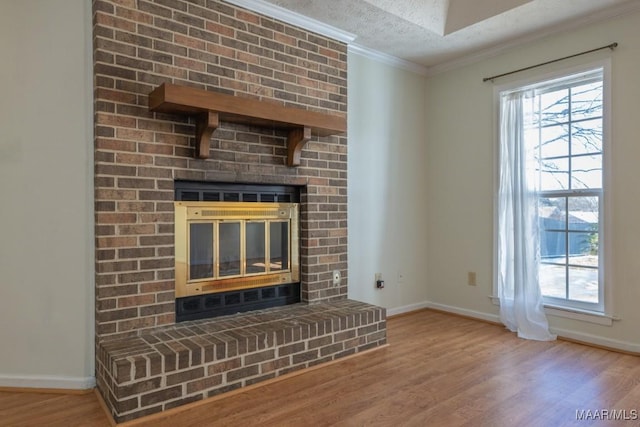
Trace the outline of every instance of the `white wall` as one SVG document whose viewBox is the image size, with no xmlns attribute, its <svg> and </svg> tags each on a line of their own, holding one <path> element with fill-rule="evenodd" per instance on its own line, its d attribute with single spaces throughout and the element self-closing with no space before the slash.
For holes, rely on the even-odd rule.
<svg viewBox="0 0 640 427">
<path fill-rule="evenodd" d="M 425 267 L 427 252 L 426 230 L 427 202 L 424 187 L 427 179 L 426 166 L 424 77 L 372 60 L 353 52 L 349 52 L 348 61 L 348 221 L 349 297 L 388 308 L 390 313 L 400 312 L 426 300 L 427 278 Z M 375 273 L 382 273 L 386 288 L 379 290 L 375 287 Z"/>
<path fill-rule="evenodd" d="M 599 58 L 612 57 L 612 170 L 611 180 L 612 210 L 613 282 L 606 285 L 614 286 L 614 312 L 622 318 L 610 327 L 552 316 L 549 320 L 553 329 L 561 335 L 640 352 L 640 261 L 640 223 L 637 216 L 640 211 L 640 146 L 638 138 L 640 87 L 640 13 L 632 13 L 603 23 L 593 24 L 516 48 L 489 59 L 428 78 L 426 87 L 427 101 L 426 121 L 428 146 L 426 188 L 429 201 L 428 220 L 428 298 L 431 304 L 486 318 L 494 317 L 498 310 L 488 298 L 492 291 L 492 270 L 494 147 L 493 83 L 482 83 L 482 78 L 601 46 L 617 41 L 620 45 L 614 53 L 603 51 L 552 66 L 498 80 L 498 84 Z M 474 287 L 467 285 L 467 271 L 477 271 L 478 285 Z"/>
<path fill-rule="evenodd" d="M 498 312 L 490 301 L 492 269 L 493 147 L 492 85 L 481 81 L 482 77 L 617 41 L 621 44 L 613 56 L 613 219 L 615 312 L 623 318 L 610 327 L 551 317 L 552 326 L 576 337 L 626 348 L 640 344 L 640 312 L 636 306 L 640 298 L 640 222 L 636 219 L 640 208 L 640 146 L 637 142 L 638 101 L 640 97 L 640 15 L 636 14 L 543 40 L 484 61 L 427 79 L 349 52 L 349 297 L 384 306 L 393 314 L 427 304 L 490 318 Z M 0 319 L 0 386 L 85 388 L 93 385 L 94 366 L 93 345 L 93 220 L 90 2 L 82 0 L 1 0 L 0 5 L 0 81 L 5 83 L 0 101 Z M 477 271 L 478 287 L 467 286 L 466 271 Z M 375 290 L 374 273 L 383 273 L 386 289 Z"/>
<path fill-rule="evenodd" d="M 93 221 L 91 57 L 91 4 L 85 0 L 1 0 L 0 5 L 0 81 L 4 82 L 0 101 L 0 287 L 0 387 L 87 388 L 94 384 L 93 315 Z"/>
</svg>

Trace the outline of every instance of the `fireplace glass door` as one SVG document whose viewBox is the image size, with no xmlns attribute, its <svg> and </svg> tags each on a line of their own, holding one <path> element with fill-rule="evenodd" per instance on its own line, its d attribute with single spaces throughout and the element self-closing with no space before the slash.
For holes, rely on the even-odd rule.
<svg viewBox="0 0 640 427">
<path fill-rule="evenodd" d="M 219 257 L 216 261 L 218 268 L 218 277 L 223 277 L 236 276 L 241 274 L 242 251 L 241 250 L 241 227 L 242 223 L 237 221 L 229 222 L 222 222 L 214 223 L 218 228 L 218 237 Z M 191 238 L 197 238 L 197 236 L 191 236 Z"/>
<path fill-rule="evenodd" d="M 190 268 L 189 275 L 191 279 L 202 279 L 214 276 L 214 258 L 215 258 L 213 241 L 214 242 L 213 232 L 214 228 L 212 223 L 192 223 L 190 226 L 190 244 L 189 246 L 190 260 L 189 264 Z"/>
<path fill-rule="evenodd" d="M 187 295 L 294 282 L 299 280 L 297 204 L 265 203 L 250 203 L 250 208 L 241 203 L 205 202 L 176 202 L 176 294 Z"/>
<path fill-rule="evenodd" d="M 265 273 L 267 270 L 267 262 L 266 241 L 267 237 L 266 230 L 266 221 L 252 221 L 245 224 L 246 230 L 245 236 L 246 258 L 246 274 L 256 274 Z"/>
<path fill-rule="evenodd" d="M 278 271 L 285 271 L 289 269 L 289 223 L 282 221 L 216 221 L 204 223 L 199 222 L 190 224 L 189 241 L 189 279 L 193 280 L 230 277 L 234 276 L 260 274 Z"/>
<path fill-rule="evenodd" d="M 269 223 L 270 238 L 269 242 L 270 254 L 270 267 L 272 271 L 280 271 L 289 269 L 289 248 L 287 244 L 289 240 L 289 228 L 287 223 L 282 221 L 273 221 Z"/>
</svg>

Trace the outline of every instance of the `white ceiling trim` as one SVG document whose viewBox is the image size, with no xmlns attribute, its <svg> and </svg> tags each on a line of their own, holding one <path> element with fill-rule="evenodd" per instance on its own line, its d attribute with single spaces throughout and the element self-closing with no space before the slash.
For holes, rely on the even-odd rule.
<svg viewBox="0 0 640 427">
<path fill-rule="evenodd" d="M 625 3 L 616 7 L 612 7 L 567 24 L 556 26 L 534 34 L 514 39 L 504 43 L 466 55 L 460 58 L 427 67 L 354 43 L 357 35 L 348 32 L 314 19 L 262 0 L 223 0 L 226 2 L 305 29 L 347 44 L 350 52 L 358 54 L 379 62 L 429 77 L 459 68 L 491 58 L 517 46 L 538 40 L 551 35 L 570 30 L 599 21 L 610 19 L 632 12 L 640 10 L 640 2 Z"/>
<path fill-rule="evenodd" d="M 348 51 L 388 65 L 415 73 L 424 76 L 426 76 L 428 72 L 428 68 L 418 64 L 398 58 L 394 56 L 359 45 L 356 43 L 348 44 Z"/>
<path fill-rule="evenodd" d="M 305 29 L 342 42 L 347 44 L 349 51 L 353 52 L 379 62 L 422 75 L 427 75 L 427 68 L 412 62 L 375 50 L 353 43 L 357 36 L 353 34 L 300 14 L 262 0 L 223 0 L 229 3 Z"/>
<path fill-rule="evenodd" d="M 354 41 L 357 36 L 353 34 L 324 23 L 262 0 L 223 0 L 228 3 L 277 19 L 289 24 L 297 26 L 344 43 L 348 44 Z"/>
<path fill-rule="evenodd" d="M 496 56 L 508 50 L 527 43 L 536 41 L 548 36 L 579 28 L 589 24 L 610 19 L 640 10 L 640 2 L 633 2 L 619 5 L 571 22 L 572 23 L 551 27 L 545 31 L 541 31 L 534 34 L 514 39 L 502 44 L 470 54 L 454 60 L 445 62 L 426 68 L 426 75 L 429 77 L 479 62 Z M 615 40 L 603 40 L 603 43 L 609 43 Z"/>
</svg>

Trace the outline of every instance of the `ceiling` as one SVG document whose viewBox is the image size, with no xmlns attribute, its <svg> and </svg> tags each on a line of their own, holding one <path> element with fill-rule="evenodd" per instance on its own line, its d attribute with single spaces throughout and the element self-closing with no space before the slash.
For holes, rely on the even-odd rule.
<svg viewBox="0 0 640 427">
<path fill-rule="evenodd" d="M 439 67 L 479 52 L 493 50 L 578 25 L 586 24 L 621 14 L 640 7 L 640 0 L 320 0 L 260 0 L 316 20 L 357 36 L 353 42 L 359 46 L 393 56 L 427 68 Z M 603 45 L 612 42 L 603 34 Z"/>
</svg>

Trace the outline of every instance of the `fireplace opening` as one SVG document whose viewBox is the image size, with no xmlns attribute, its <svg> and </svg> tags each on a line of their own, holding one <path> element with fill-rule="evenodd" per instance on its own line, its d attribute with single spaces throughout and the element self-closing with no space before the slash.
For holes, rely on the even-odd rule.
<svg viewBox="0 0 640 427">
<path fill-rule="evenodd" d="M 263 185 L 215 184 L 175 181 L 175 269 L 176 321 L 193 320 L 295 303 L 300 301 L 299 220 L 299 189 L 295 187 Z"/>
</svg>

